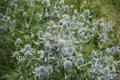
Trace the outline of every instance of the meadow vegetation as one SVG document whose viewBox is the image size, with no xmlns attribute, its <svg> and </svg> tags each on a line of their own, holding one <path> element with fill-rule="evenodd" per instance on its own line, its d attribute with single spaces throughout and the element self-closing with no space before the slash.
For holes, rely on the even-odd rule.
<svg viewBox="0 0 120 80">
<path fill-rule="evenodd" d="M 1 0 L 0 3 L 0 80 L 119 80 L 120 70 L 120 30 L 120 0 Z"/>
</svg>

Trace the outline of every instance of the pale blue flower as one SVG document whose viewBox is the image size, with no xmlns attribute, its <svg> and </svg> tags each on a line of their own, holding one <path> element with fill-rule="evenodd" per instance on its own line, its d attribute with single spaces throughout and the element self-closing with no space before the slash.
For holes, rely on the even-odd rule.
<svg viewBox="0 0 120 80">
<path fill-rule="evenodd" d="M 68 60 L 67 59 L 64 63 L 64 68 L 71 68 L 72 66 L 72 62 Z"/>
<path fill-rule="evenodd" d="M 47 71 L 47 70 L 45 66 L 41 66 L 35 69 L 37 75 L 45 75 Z"/>
<path fill-rule="evenodd" d="M 82 58 L 78 58 L 77 61 L 78 64 L 84 63 L 84 58 L 80 57 Z"/>
</svg>

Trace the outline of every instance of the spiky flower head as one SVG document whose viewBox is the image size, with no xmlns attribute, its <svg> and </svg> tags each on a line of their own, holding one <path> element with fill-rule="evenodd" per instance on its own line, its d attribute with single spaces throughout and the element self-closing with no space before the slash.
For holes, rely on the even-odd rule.
<svg viewBox="0 0 120 80">
<path fill-rule="evenodd" d="M 84 58 L 82 57 L 80 58 L 78 58 L 77 61 L 78 64 L 84 63 Z"/>
<path fill-rule="evenodd" d="M 106 38 L 106 34 L 104 33 L 103 32 L 100 36 L 101 41 L 102 40 L 105 40 Z"/>
<path fill-rule="evenodd" d="M 85 16 L 89 16 L 90 14 L 90 10 L 86 9 L 88 10 L 84 10 L 84 12 L 83 12 Z"/>
<path fill-rule="evenodd" d="M 68 60 L 67 59 L 64 63 L 64 68 L 71 68 L 72 66 L 72 62 Z"/>
<path fill-rule="evenodd" d="M 50 6 L 50 0 L 42 0 L 42 4 L 46 6 Z"/>
<path fill-rule="evenodd" d="M 47 71 L 45 66 L 39 66 L 39 67 L 35 69 L 36 74 L 39 75 L 45 75 Z"/>
<path fill-rule="evenodd" d="M 31 45 L 30 44 L 26 44 L 24 48 L 25 51 L 31 51 Z"/>
<path fill-rule="evenodd" d="M 47 42 L 44 47 L 46 51 L 50 51 L 52 47 L 50 43 L 48 42 Z"/>
<path fill-rule="evenodd" d="M 98 59 L 94 58 L 92 58 L 91 63 L 92 65 L 96 65 L 98 63 Z"/>
</svg>

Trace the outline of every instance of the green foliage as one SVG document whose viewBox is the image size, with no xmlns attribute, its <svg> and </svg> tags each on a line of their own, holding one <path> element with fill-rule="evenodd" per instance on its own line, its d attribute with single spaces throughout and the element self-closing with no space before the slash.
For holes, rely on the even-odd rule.
<svg viewBox="0 0 120 80">
<path fill-rule="evenodd" d="M 55 20 L 56 22 L 60 19 L 57 19 L 49 17 L 42 17 L 42 20 L 38 20 L 38 18 L 36 18 L 36 14 L 37 12 L 43 14 L 44 14 L 45 9 L 41 3 L 42 0 L 22 0 L 18 3 L 14 2 L 17 0 L 1 0 L 0 3 L 0 26 L 2 26 L 6 29 L 1 31 L 0 32 L 0 79 L 3 80 L 15 80 L 20 79 L 22 80 L 24 78 L 20 75 L 22 74 L 31 72 L 27 70 L 30 66 L 28 66 L 24 67 L 27 63 L 27 59 L 23 64 L 23 72 L 19 74 L 19 70 L 17 65 L 16 67 L 17 62 L 15 58 L 12 57 L 12 53 L 16 50 L 20 50 L 22 48 L 20 47 L 16 47 L 16 45 L 15 43 L 17 38 L 21 38 L 23 42 L 22 41 L 21 46 L 23 46 L 29 42 L 32 46 L 36 48 L 36 53 L 38 53 L 38 49 L 44 49 L 41 46 L 44 46 L 44 45 L 42 42 L 40 47 L 36 45 L 38 44 L 32 42 L 37 40 L 37 36 L 39 35 L 35 35 L 40 31 L 38 30 L 44 30 L 44 28 L 50 20 Z M 86 0 L 88 1 L 82 0 L 65 0 L 65 5 L 67 5 L 71 6 L 71 8 L 69 12 L 72 15 L 74 11 L 74 9 L 77 9 L 80 15 L 85 9 L 90 9 L 91 12 L 93 16 L 93 18 L 89 20 L 92 22 L 93 22 L 102 17 L 105 21 L 105 22 L 110 21 L 112 21 L 114 25 L 113 30 L 114 28 L 114 32 L 110 32 L 109 34 L 113 33 L 115 36 L 111 42 L 112 44 L 107 45 L 107 47 L 111 47 L 110 46 L 119 44 L 120 40 L 120 32 L 119 34 L 120 27 L 118 27 L 120 24 L 120 19 L 117 17 L 120 17 L 120 12 L 119 14 L 120 8 L 120 1 L 118 0 Z M 89 58 L 89 55 L 85 53 L 90 53 L 92 49 L 98 50 L 97 49 L 99 48 L 97 46 L 102 44 L 97 41 L 98 34 L 97 33 L 93 33 L 96 35 L 92 42 L 88 42 L 82 46 L 86 49 L 80 52 L 85 54 L 84 57 Z M 53 74 L 52 78 L 56 80 L 61 80 L 62 77 L 64 79 L 64 73 L 60 72 L 59 72 L 56 67 L 55 71 L 56 70 Z M 120 57 L 119 52 L 118 52 L 114 55 L 117 61 L 118 59 L 119 61 Z M 7 17 L 8 21 L 4 21 L 2 20 L 3 16 L 6 16 L 7 14 Z M 75 77 L 79 77 L 74 75 L 71 75 L 67 77 L 69 78 L 70 76 Z M 84 73 L 84 69 L 82 72 L 77 71 L 81 74 Z M 52 2 L 51 0 L 51 4 L 55 5 L 54 1 Z M 86 77 L 83 77 L 82 80 L 86 80 Z M 33 62 L 33 63 L 30 64 L 34 64 L 34 58 L 33 60 L 32 58 Z M 30 39 L 26 38 L 26 37 L 31 37 Z M 26 75 L 26 77 L 32 77 L 27 75 Z M 60 70 L 64 70 L 63 68 Z M 82 75 L 79 76 L 80 78 Z M 50 8 L 47 9 L 50 10 Z M 52 8 L 53 10 L 55 9 L 53 8 Z M 33 79 L 34 78 L 30 79 L 33 80 Z M 30 36 L 35 36 L 33 37 Z M 73 72 L 76 73 L 78 72 Z M 72 7 L 71 5 L 72 3 Z"/>
</svg>

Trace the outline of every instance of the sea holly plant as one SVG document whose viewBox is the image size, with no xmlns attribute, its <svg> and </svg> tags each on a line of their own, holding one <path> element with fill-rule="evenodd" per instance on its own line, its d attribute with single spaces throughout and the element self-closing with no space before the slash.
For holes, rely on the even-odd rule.
<svg viewBox="0 0 120 80">
<path fill-rule="evenodd" d="M 112 27 L 113 26 L 111 22 L 105 23 L 106 22 L 102 19 L 94 19 L 92 16 L 90 9 L 86 9 L 80 10 L 83 12 L 78 12 L 77 8 L 71 12 L 73 13 L 70 13 L 70 8 L 72 8 L 68 5 L 63 5 L 60 3 L 64 3 L 64 0 L 41 0 L 40 5 L 42 5 L 41 10 L 43 11 L 37 11 L 36 7 L 38 7 L 34 1 L 33 2 L 31 1 L 29 5 L 32 9 L 28 10 L 28 11 L 32 13 L 24 12 L 23 13 L 23 18 L 26 22 L 22 23 L 21 24 L 22 28 L 26 30 L 22 36 L 18 36 L 15 43 L 16 49 L 17 50 L 13 53 L 13 57 L 15 57 L 18 62 L 17 64 L 18 68 L 19 75 L 18 80 L 116 80 L 117 78 L 117 66 L 120 61 L 115 60 L 114 55 L 118 52 L 120 52 L 119 49 L 119 45 L 115 45 L 113 41 L 116 37 L 113 32 L 114 31 Z"/>
</svg>

